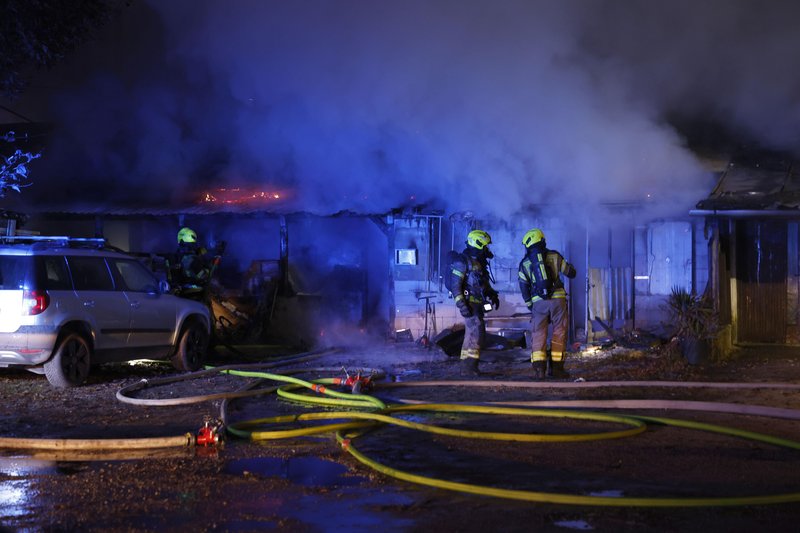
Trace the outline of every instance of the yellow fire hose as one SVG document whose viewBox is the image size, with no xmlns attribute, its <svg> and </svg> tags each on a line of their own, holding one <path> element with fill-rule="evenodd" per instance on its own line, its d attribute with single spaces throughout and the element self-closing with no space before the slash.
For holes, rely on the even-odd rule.
<svg viewBox="0 0 800 533">
<path fill-rule="evenodd" d="M 353 441 L 368 430 L 388 424 L 446 436 L 519 442 L 573 442 L 630 437 L 645 432 L 648 423 L 705 431 L 763 442 L 771 445 L 800 450 L 800 442 L 733 428 L 678 419 L 637 415 L 612 415 L 598 412 L 533 408 L 527 406 L 424 403 L 400 400 L 398 405 L 387 406 L 384 401 L 371 395 L 343 393 L 329 386 L 342 384 L 342 380 L 335 378 L 307 381 L 289 375 L 303 370 L 283 370 L 287 374 L 219 367 L 183 377 L 152 381 L 148 384 L 165 384 L 177 379 L 186 379 L 215 372 L 278 382 L 284 384 L 255 391 L 241 391 L 178 399 L 147 400 L 130 397 L 128 393 L 149 386 L 146 382 L 127 387 L 116 394 L 120 400 L 141 405 L 172 405 L 220 399 L 230 399 L 276 392 L 282 399 L 297 403 L 349 409 L 262 418 L 228 424 L 227 431 L 240 438 L 255 440 L 271 440 L 334 433 L 342 448 L 363 464 L 391 477 L 414 483 L 455 491 L 531 502 L 596 506 L 683 507 L 758 505 L 800 502 L 800 492 L 756 496 L 656 498 L 592 496 L 507 489 L 456 482 L 419 475 L 387 466 L 365 455 L 355 447 Z M 507 416 L 544 417 L 584 420 L 626 425 L 628 429 L 582 434 L 545 434 L 489 432 L 455 429 L 405 420 L 398 415 L 411 412 L 458 413 Z M 46 439 L 0 438 L 0 448 L 37 450 L 76 451 L 125 449 L 141 450 L 193 446 L 195 437 L 190 432 L 182 436 L 128 439 Z M 744 406 L 746 414 L 797 419 L 797 411 L 757 406 Z M 437 385 L 498 386 L 497 382 L 450 382 L 400 383 L 388 386 L 426 386 Z M 595 402 L 601 408 L 632 408 L 634 403 L 610 402 Z M 661 408 L 693 408 L 680 402 L 671 403 L 657 400 Z M 332 421 L 324 424 L 287 428 L 283 426 L 316 421 Z M 530 387 L 528 382 L 501 382 L 504 387 Z M 733 404 L 723 404 L 718 410 L 735 413 Z M 314 396 L 296 391 L 304 388 L 319 394 Z M 710 411 L 712 402 L 695 402 Z M 626 386 L 612 381 L 604 386 Z M 243 365 L 250 368 L 274 365 Z M 516 402 L 520 405 L 546 402 Z M 267 426 L 282 426 L 278 429 L 263 429 Z M 575 405 L 588 406 L 587 402 L 575 402 Z M 782 384 L 769 384 L 776 388 Z"/>
<path fill-rule="evenodd" d="M 627 507 L 696 507 L 757 505 L 800 502 L 800 493 L 791 493 L 761 496 L 727 497 L 667 498 L 615 497 L 576 495 L 498 488 L 438 479 L 407 472 L 384 465 L 369 458 L 354 447 L 351 440 L 339 430 L 336 434 L 337 440 L 345 450 L 362 463 L 385 475 L 406 481 L 438 488 L 485 496 L 491 496 L 537 503 L 545 503 L 579 505 Z"/>
<path fill-rule="evenodd" d="M 447 404 L 424 404 L 409 406 L 400 406 L 388 408 L 385 413 L 396 413 L 409 411 L 454 412 L 524 416 L 571 418 L 621 423 L 634 427 L 628 430 L 585 434 L 540 434 L 487 432 L 455 429 L 409 421 L 384 414 L 346 411 L 307 413 L 296 415 L 288 415 L 252 420 L 229 425 L 227 430 L 237 436 L 254 440 L 264 440 L 282 438 L 287 435 L 287 430 L 267 431 L 256 431 L 244 429 L 255 426 L 312 420 L 351 419 L 361 419 L 395 425 L 411 429 L 449 436 L 490 440 L 497 440 L 521 442 L 548 442 L 597 440 L 627 437 L 643 432 L 646 428 L 646 424 L 636 419 L 598 413 L 540 410 Z M 323 425 L 303 429 L 309 434 L 331 432 L 331 426 Z M 336 430 L 349 429 L 348 423 L 338 423 Z"/>
<path fill-rule="evenodd" d="M 532 502 L 577 505 L 631 507 L 694 507 L 759 505 L 800 502 L 800 492 L 765 495 L 725 497 L 619 497 L 579 495 L 499 488 L 451 481 L 415 474 L 390 467 L 368 457 L 356 448 L 352 442 L 366 429 L 384 423 L 444 435 L 472 438 L 526 442 L 581 441 L 627 437 L 644 432 L 648 423 L 687 428 L 744 438 L 800 451 L 800 442 L 734 428 L 670 418 L 637 415 L 617 416 L 603 413 L 458 404 L 418 404 L 382 407 L 383 401 L 367 395 L 358 395 L 358 400 L 353 400 L 353 395 L 344 394 L 319 385 L 320 380 L 309 382 L 297 378 L 256 372 L 241 373 L 231 369 L 230 374 L 287 382 L 292 385 L 278 387 L 278 394 L 293 401 L 327 405 L 341 405 L 352 407 L 354 401 L 365 407 L 377 408 L 381 412 L 336 411 L 298 414 L 257 419 L 229 424 L 228 431 L 236 436 L 253 440 L 280 439 L 334 432 L 342 448 L 363 464 L 388 476 L 410 482 L 438 488 L 474 494 Z M 454 429 L 408 421 L 391 415 L 412 411 L 477 413 L 497 415 L 554 417 L 619 423 L 632 426 L 626 430 L 584 434 L 562 434 L 552 435 L 486 432 Z M 339 422 L 292 429 L 258 430 L 263 426 L 319 420 L 339 420 Z M 300 386 L 331 397 L 324 399 L 288 392 Z"/>
</svg>

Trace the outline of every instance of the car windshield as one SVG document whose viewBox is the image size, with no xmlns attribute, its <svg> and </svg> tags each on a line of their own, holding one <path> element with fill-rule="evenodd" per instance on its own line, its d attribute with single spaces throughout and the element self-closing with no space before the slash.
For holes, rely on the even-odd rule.
<svg viewBox="0 0 800 533">
<path fill-rule="evenodd" d="M 0 290 L 18 290 L 28 287 L 29 279 L 28 275 L 32 272 L 32 258 L 28 256 L 0 256 Z"/>
</svg>

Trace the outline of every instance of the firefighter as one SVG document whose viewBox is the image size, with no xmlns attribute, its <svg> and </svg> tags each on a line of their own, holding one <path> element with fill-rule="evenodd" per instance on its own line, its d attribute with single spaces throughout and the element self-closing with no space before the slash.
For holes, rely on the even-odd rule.
<svg viewBox="0 0 800 533">
<path fill-rule="evenodd" d="M 526 305 L 531 312 L 531 357 L 534 379 L 540 380 L 547 376 L 558 378 L 566 378 L 570 375 L 564 370 L 564 356 L 569 320 L 567 295 L 561 275 L 571 279 L 576 276 L 576 270 L 559 252 L 547 249 L 544 233 L 539 229 L 532 229 L 524 235 L 522 242 L 526 249 L 525 257 L 520 261 L 518 274 L 520 290 Z M 549 353 L 550 364 L 548 368 L 547 336 L 550 323 L 553 327 Z"/>
<path fill-rule="evenodd" d="M 177 263 L 174 268 L 180 290 L 187 293 L 196 292 L 201 292 L 203 288 L 209 281 L 211 273 L 211 265 L 208 259 L 206 249 L 199 245 L 196 232 L 188 227 L 182 227 L 177 234 L 178 247 L 177 254 Z"/>
<path fill-rule="evenodd" d="M 473 230 L 468 233 L 465 250 L 452 261 L 450 268 L 450 282 L 456 305 L 465 322 L 465 333 L 460 355 L 463 373 L 477 375 L 481 349 L 485 336 L 485 312 L 493 307 L 499 309 L 499 295 L 490 285 L 494 281 L 489 268 L 489 259 L 494 258 L 488 246 L 491 242 L 490 234 L 482 230 Z"/>
</svg>

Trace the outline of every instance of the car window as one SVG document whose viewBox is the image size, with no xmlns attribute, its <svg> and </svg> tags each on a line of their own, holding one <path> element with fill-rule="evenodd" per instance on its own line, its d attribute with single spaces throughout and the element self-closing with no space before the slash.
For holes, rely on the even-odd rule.
<svg viewBox="0 0 800 533">
<path fill-rule="evenodd" d="M 110 259 L 109 261 L 114 272 L 121 281 L 121 284 L 125 290 L 136 292 L 148 292 L 150 293 L 158 291 L 158 280 L 147 268 L 138 261 L 134 260 Z"/>
<path fill-rule="evenodd" d="M 41 270 L 44 274 L 44 283 L 45 289 L 52 290 L 72 290 L 72 285 L 66 265 L 64 256 L 41 256 L 36 259 L 41 262 Z"/>
<path fill-rule="evenodd" d="M 93 290 L 110 291 L 114 290 L 114 282 L 103 257 L 77 256 L 69 256 L 68 262 L 74 283 L 75 290 Z"/>
<path fill-rule="evenodd" d="M 33 262 L 31 258 L 27 256 L 0 256 L 0 290 L 15 290 L 27 288 L 29 276 L 32 272 Z"/>
</svg>

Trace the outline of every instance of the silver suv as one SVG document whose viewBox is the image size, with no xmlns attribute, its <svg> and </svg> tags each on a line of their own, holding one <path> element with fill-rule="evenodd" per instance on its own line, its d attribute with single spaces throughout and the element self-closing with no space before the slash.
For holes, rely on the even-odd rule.
<svg viewBox="0 0 800 533">
<path fill-rule="evenodd" d="M 44 373 L 51 385 L 58 387 L 78 386 L 86 380 L 91 364 L 127 361 L 137 359 L 169 359 L 178 371 L 198 370 L 204 362 L 210 335 L 210 318 L 208 309 L 204 304 L 168 294 L 169 286 L 134 257 L 105 247 L 102 239 L 73 239 L 65 237 L 0 237 L 0 367 L 22 367 L 37 373 Z"/>
</svg>

